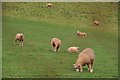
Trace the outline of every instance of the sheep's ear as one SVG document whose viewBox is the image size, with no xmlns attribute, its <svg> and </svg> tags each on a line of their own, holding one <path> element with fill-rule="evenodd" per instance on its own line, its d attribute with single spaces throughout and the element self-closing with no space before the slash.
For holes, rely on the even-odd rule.
<svg viewBox="0 0 120 80">
<path fill-rule="evenodd" d="M 23 32 L 19 33 L 24 35 L 24 33 Z"/>
</svg>

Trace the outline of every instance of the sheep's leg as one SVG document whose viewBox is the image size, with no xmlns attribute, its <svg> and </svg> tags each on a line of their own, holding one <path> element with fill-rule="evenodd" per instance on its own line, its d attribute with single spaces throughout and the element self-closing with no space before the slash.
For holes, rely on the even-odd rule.
<svg viewBox="0 0 120 80">
<path fill-rule="evenodd" d="M 57 51 L 56 48 L 56 46 L 54 50 L 56 52 Z"/>
<path fill-rule="evenodd" d="M 80 64 L 80 72 L 83 72 L 82 66 Z"/>
<path fill-rule="evenodd" d="M 53 51 L 57 52 L 56 51 L 56 46 L 54 42 L 52 43 Z"/>
<path fill-rule="evenodd" d="M 19 41 L 19 45 L 21 45 L 21 41 Z"/>
<path fill-rule="evenodd" d="M 87 64 L 88 68 L 88 71 L 90 71 L 89 66 L 89 64 Z"/>
<path fill-rule="evenodd" d="M 20 40 L 19 43 L 20 46 L 23 46 L 23 40 Z"/>
<path fill-rule="evenodd" d="M 59 44 L 56 48 L 56 51 L 59 51 Z"/>
<path fill-rule="evenodd" d="M 88 64 L 88 69 L 90 72 L 91 68 L 91 64 Z"/>
<path fill-rule="evenodd" d="M 53 46 L 54 51 L 56 52 L 57 50 L 56 51 L 56 46 Z"/>
<path fill-rule="evenodd" d="M 21 46 L 23 46 L 23 40 L 21 43 Z"/>
<path fill-rule="evenodd" d="M 91 68 L 91 64 L 88 64 L 89 68 L 89 70 L 92 74 L 93 70 Z"/>
<path fill-rule="evenodd" d="M 94 62 L 92 62 L 91 65 L 91 72 L 93 72 L 93 68 Z"/>
<path fill-rule="evenodd" d="M 23 40 L 21 40 L 21 46 L 23 46 Z"/>
<path fill-rule="evenodd" d="M 80 72 L 83 72 L 83 69 L 80 69 Z"/>
</svg>

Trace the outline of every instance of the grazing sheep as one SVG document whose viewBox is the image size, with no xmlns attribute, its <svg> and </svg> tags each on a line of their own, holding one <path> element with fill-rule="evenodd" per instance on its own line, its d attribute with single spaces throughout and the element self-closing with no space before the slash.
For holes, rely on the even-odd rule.
<svg viewBox="0 0 120 80">
<path fill-rule="evenodd" d="M 81 32 L 77 31 L 77 35 L 81 37 L 86 37 L 86 33 L 85 32 Z"/>
<path fill-rule="evenodd" d="M 54 51 L 56 52 L 60 50 L 61 40 L 57 38 L 52 38 L 51 42 L 51 46 L 52 46 Z"/>
<path fill-rule="evenodd" d="M 52 3 L 48 3 L 46 6 L 48 8 L 50 8 L 54 5 Z"/>
<path fill-rule="evenodd" d="M 79 71 L 82 72 L 83 71 L 82 67 L 86 65 L 88 66 L 88 69 L 92 74 L 93 70 L 93 66 L 95 58 L 94 52 L 93 49 L 89 48 L 87 48 L 83 50 L 79 55 L 77 60 L 75 64 L 73 64 L 75 69 L 77 70 L 75 71 Z"/>
<path fill-rule="evenodd" d="M 68 50 L 68 52 L 73 53 L 79 52 L 79 47 L 69 47 Z"/>
<path fill-rule="evenodd" d="M 23 46 L 24 36 L 24 34 L 22 33 L 17 33 L 15 37 L 15 44 L 18 40 L 19 41 L 19 45 Z"/>
<path fill-rule="evenodd" d="M 94 23 L 97 27 L 100 23 L 98 20 L 95 20 Z"/>
</svg>

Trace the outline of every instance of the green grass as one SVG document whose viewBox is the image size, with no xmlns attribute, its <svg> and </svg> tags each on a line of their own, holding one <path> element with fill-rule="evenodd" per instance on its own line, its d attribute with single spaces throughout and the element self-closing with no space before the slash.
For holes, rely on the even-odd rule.
<svg viewBox="0 0 120 80">
<path fill-rule="evenodd" d="M 3 3 L 3 15 L 2 19 L 3 28 L 2 26 L 3 36 L 3 47 L 3 63 L 3 78 L 24 77 L 24 78 L 31 77 L 37 77 L 42 78 L 46 77 L 51 78 L 106 78 L 110 77 L 111 78 L 118 77 L 118 34 L 117 28 L 118 30 L 117 19 L 117 12 L 116 7 L 117 9 L 116 3 L 76 3 L 53 3 L 57 5 L 50 9 L 44 7 L 45 3 Z M 75 72 L 74 68 L 73 70 L 73 65 L 77 59 L 78 53 L 74 54 L 69 53 L 67 52 L 67 48 L 71 46 L 79 46 L 81 51 L 85 48 L 89 47 L 94 49 L 96 57 L 95 62 L 94 69 L 94 73 L 92 73 L 92 74 L 87 71 L 87 67 L 85 65 L 83 73 Z M 50 41 L 52 37 L 57 37 L 61 39 L 62 43 L 60 52 L 53 52 L 51 47 L 50 45 Z M 14 40 L 15 34 L 18 32 L 24 32 L 25 36 L 24 46 L 22 47 L 14 44 Z M 86 32 L 88 37 L 84 38 L 80 38 L 76 36 L 76 32 L 77 30 Z M 101 22 L 100 27 L 95 27 L 92 23 L 94 17 L 100 20 Z M 71 11 L 75 12 L 77 11 L 81 11 L 81 14 L 76 15 L 77 17 L 69 12 Z M 66 11 L 62 13 L 61 12 L 60 13 L 61 7 Z M 102 17 L 98 16 L 97 11 L 99 11 L 103 11 L 99 13 Z M 86 14 L 86 13 L 89 9 L 91 12 L 91 14 Z M 90 6 L 95 7 L 95 9 L 88 7 Z M 31 14 L 32 11 L 34 11 L 34 15 Z M 16 12 L 16 9 L 20 10 L 18 11 L 20 12 Z M 60 8 L 57 6 L 61 4 Z M 85 18 L 86 15 L 89 18 Z M 98 10 L 98 6 L 100 9 Z M 107 14 L 105 13 L 110 12 Z M 92 14 L 93 11 L 94 14 Z M 44 14 L 41 13 L 46 13 Z M 106 16 L 111 16 L 109 17 Z"/>
</svg>

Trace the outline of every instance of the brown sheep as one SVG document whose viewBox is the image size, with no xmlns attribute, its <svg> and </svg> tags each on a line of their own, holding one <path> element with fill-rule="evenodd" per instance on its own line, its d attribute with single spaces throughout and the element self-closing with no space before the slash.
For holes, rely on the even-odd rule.
<svg viewBox="0 0 120 80">
<path fill-rule="evenodd" d="M 15 44 L 18 40 L 19 41 L 19 45 L 23 46 L 24 36 L 24 34 L 22 33 L 17 33 L 15 37 Z"/>
<path fill-rule="evenodd" d="M 54 51 L 56 52 L 60 50 L 61 40 L 57 38 L 52 38 L 51 42 L 51 46 L 52 46 Z"/>
<path fill-rule="evenodd" d="M 76 62 L 74 65 L 74 67 L 76 70 L 77 71 L 83 72 L 81 71 L 83 71 L 82 67 L 86 65 L 88 66 L 88 69 L 92 74 L 93 70 L 93 66 L 95 58 L 94 52 L 93 49 L 89 48 L 84 49 L 81 53 L 80 53 Z"/>
<path fill-rule="evenodd" d="M 77 35 L 81 37 L 86 37 L 86 33 L 85 32 L 81 32 L 77 31 Z"/>
<path fill-rule="evenodd" d="M 97 27 L 100 23 L 98 20 L 95 20 L 94 23 Z"/>
<path fill-rule="evenodd" d="M 68 50 L 68 52 L 72 53 L 76 53 L 79 52 L 79 47 L 69 47 Z"/>
</svg>

